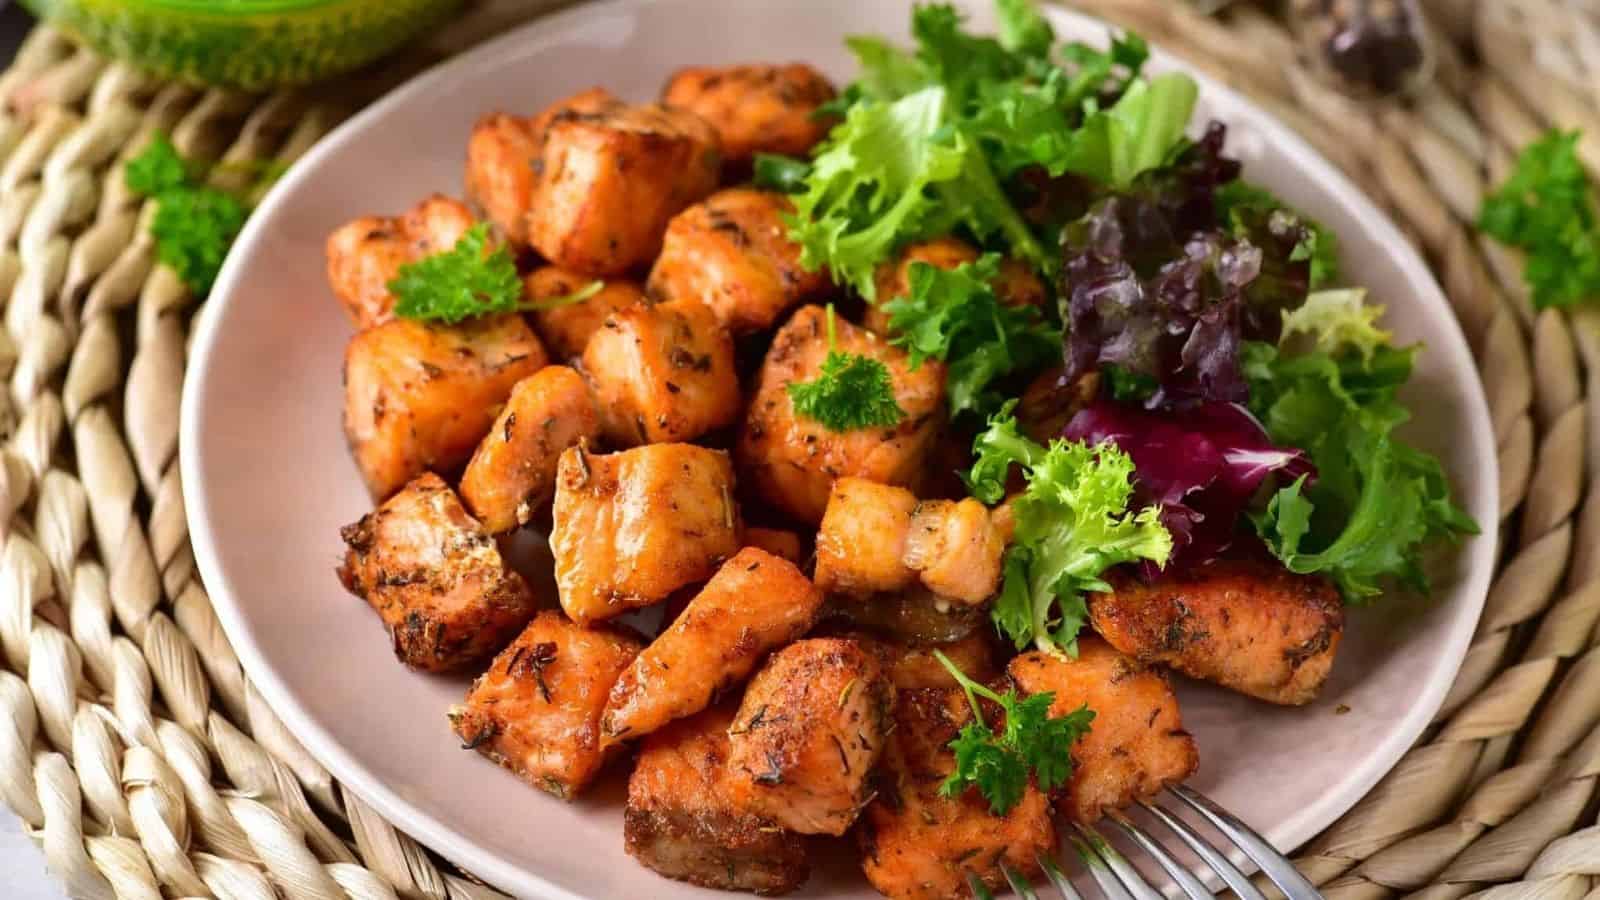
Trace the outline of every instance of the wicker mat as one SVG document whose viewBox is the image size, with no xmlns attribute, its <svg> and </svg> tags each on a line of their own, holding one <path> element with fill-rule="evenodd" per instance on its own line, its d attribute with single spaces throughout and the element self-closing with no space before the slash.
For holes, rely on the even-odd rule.
<svg viewBox="0 0 1600 900">
<path fill-rule="evenodd" d="M 99 57 L 48 28 L 36 29 L 0 83 L 0 296 L 9 296 L 0 333 L 0 371 L 9 374 L 9 391 L 0 391 L 0 523 L 0 799 L 24 821 L 75 898 L 497 898 L 431 855 L 343 789 L 289 735 L 245 679 L 195 575 L 176 466 L 177 412 L 193 303 L 171 271 L 155 265 L 145 226 L 152 207 L 127 193 L 120 165 L 159 128 L 188 156 L 221 159 L 213 180 L 241 187 L 260 173 L 253 160 L 293 161 L 348 112 L 410 72 L 552 4 L 535 0 L 483 3 L 399 62 L 308 95 L 249 96 L 164 83 Z M 1136 29 L 1252 95 L 1300 131 L 1389 210 L 1432 262 L 1477 354 L 1499 442 L 1503 547 L 1498 575 L 1460 676 L 1422 742 L 1352 811 L 1299 853 L 1301 868 L 1333 898 L 1501 896 L 1600 900 L 1600 627 L 1600 310 L 1535 313 L 1527 300 L 1516 255 L 1483 240 L 1470 227 L 1486 185 L 1503 179 L 1513 152 L 1552 124 L 1585 129 L 1584 162 L 1600 178 L 1600 12 L 1587 0 L 1429 0 L 1440 35 L 1433 85 L 1403 105 L 1355 104 L 1313 77 L 1284 26 L 1252 4 L 1236 3 L 1219 19 L 1204 18 L 1176 0 L 1086 0 L 1078 5 Z"/>
</svg>

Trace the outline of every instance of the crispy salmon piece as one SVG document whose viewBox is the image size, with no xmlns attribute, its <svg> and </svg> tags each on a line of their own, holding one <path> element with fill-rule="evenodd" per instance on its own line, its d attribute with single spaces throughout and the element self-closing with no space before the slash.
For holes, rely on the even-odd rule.
<svg viewBox="0 0 1600 900">
<path fill-rule="evenodd" d="M 1175 696 L 1164 673 L 1123 654 L 1101 640 L 1085 636 L 1078 640 L 1079 655 L 1075 660 L 1032 650 L 1011 660 L 1007 672 L 1023 694 L 1054 692 L 1050 716 L 1064 716 L 1085 705 L 1095 713 L 1090 731 L 1072 746 L 1075 770 L 1056 804 L 1062 813 L 1082 823 L 1094 823 L 1108 810 L 1120 809 L 1189 777 L 1199 764 L 1195 741 L 1183 728 Z"/>
<path fill-rule="evenodd" d="M 808 877 L 810 868 L 804 842 L 767 819 L 752 813 L 735 801 L 730 790 L 729 736 L 737 705 L 729 701 L 670 724 L 645 738 L 629 783 L 624 822 L 625 847 L 629 855 L 663 876 L 710 888 L 778 895 L 799 887 Z"/>
<path fill-rule="evenodd" d="M 643 290 L 633 281 L 614 277 L 603 280 L 603 287 L 590 297 L 575 303 L 564 303 L 534 310 L 530 314 L 536 329 L 555 360 L 569 360 L 581 356 L 592 336 L 612 313 L 643 303 L 645 298 Z M 536 303 L 578 294 L 598 279 L 550 266 L 544 266 L 525 276 L 524 285 L 526 298 Z"/>
<path fill-rule="evenodd" d="M 855 477 L 843 477 L 834 481 L 816 540 L 815 582 L 825 593 L 861 596 L 903 590 L 915 581 L 917 573 L 904 563 L 906 540 L 918 501 L 912 492 L 904 488 Z"/>
<path fill-rule="evenodd" d="M 866 779 L 882 751 L 895 694 L 876 656 L 854 640 L 819 638 L 798 641 L 773 654 L 748 686 L 730 734 L 731 789 L 736 802 L 798 833 L 841 835 L 851 826 L 867 798 Z"/>
<path fill-rule="evenodd" d="M 659 637 L 629 667 L 611 688 L 602 725 L 603 742 L 613 743 L 647 734 L 673 720 L 694 714 L 743 681 L 769 651 L 799 638 L 814 625 L 822 605 L 822 595 L 794 564 L 753 547 L 746 547 L 728 560 Z"/>
<path fill-rule="evenodd" d="M 344 426 L 348 442 L 373 498 L 380 501 L 426 470 L 452 475 L 464 465 L 492 426 L 515 383 L 546 365 L 544 347 L 519 315 L 506 315 L 468 320 L 453 326 L 398 318 L 357 334 L 347 345 L 344 369 Z"/>
<path fill-rule="evenodd" d="M 451 248 L 475 222 L 469 210 L 462 202 L 434 193 L 400 216 L 366 216 L 351 221 L 331 233 L 326 244 L 328 281 L 358 330 L 372 327 L 392 319 L 395 300 L 388 287 L 403 265 Z"/>
<path fill-rule="evenodd" d="M 836 323 L 838 351 L 864 355 L 882 362 L 890 372 L 895 400 L 906 416 L 893 427 L 858 429 L 840 433 L 796 414 L 786 386 L 793 382 L 808 382 L 818 377 L 829 350 L 824 308 L 809 305 L 797 311 L 775 336 L 764 362 L 735 452 L 742 471 L 757 495 L 800 521 L 814 525 L 822 520 L 834 480 L 848 475 L 915 489 L 925 474 L 926 464 L 945 418 L 944 365 L 930 360 L 912 370 L 907 354 L 842 319 Z"/>
<path fill-rule="evenodd" d="M 540 612 L 515 641 L 501 652 L 487 671 L 475 680 L 463 704 L 448 711 L 452 727 L 465 745 L 516 774 L 528 783 L 564 799 L 572 798 L 593 780 L 613 752 L 599 743 L 599 720 L 607 689 L 638 652 L 642 644 L 631 634 L 607 626 L 587 627 L 571 623 L 556 610 Z"/>
<path fill-rule="evenodd" d="M 689 110 L 710 123 L 718 135 L 727 167 L 736 175 L 748 172 L 753 155 L 762 152 L 804 157 L 826 134 L 832 123 L 815 115 L 819 107 L 833 99 L 836 93 L 831 83 L 813 67 L 801 63 L 687 67 L 674 73 L 662 91 L 663 104 Z"/>
<path fill-rule="evenodd" d="M 786 217 L 793 214 L 793 205 L 783 194 L 742 188 L 722 190 L 678 214 L 668 225 L 661 252 L 655 262 L 646 285 L 649 295 L 660 302 L 695 301 L 708 305 L 723 326 L 736 335 L 769 329 L 786 311 L 804 302 L 821 300 L 834 291 L 831 280 L 825 269 L 808 270 L 800 264 L 801 246 L 790 238 Z"/>
<path fill-rule="evenodd" d="M 938 596 L 975 606 L 987 600 L 998 590 L 1005 539 L 985 506 L 973 499 L 919 501 L 908 489 L 845 476 L 835 480 L 817 537 L 816 581 L 825 592 L 858 596 L 907 590 L 915 580 Z"/>
<path fill-rule="evenodd" d="M 555 561 L 555 576 L 563 609 L 577 622 L 590 622 L 610 618 L 632 609 L 661 602 L 679 588 L 709 579 L 723 561 L 739 551 L 740 519 L 733 498 L 733 471 L 726 453 L 687 444 L 654 444 L 612 454 L 593 454 L 578 446 L 565 450 L 559 461 L 550 542 Z"/>
<path fill-rule="evenodd" d="M 977 500 L 967 498 L 959 501 L 927 500 L 919 502 L 913 512 L 904 545 L 903 561 L 916 572 L 923 585 L 938 595 L 973 605 L 984 603 L 997 592 L 1000 585 L 1005 538 L 992 520 L 988 509 Z"/>
<path fill-rule="evenodd" d="M 495 541 L 470 517 L 452 490 L 436 474 L 424 473 L 374 511 L 340 530 L 348 550 L 338 574 L 345 588 L 371 603 L 390 632 L 396 657 L 413 669 L 436 672 L 457 671 L 488 657 L 509 641 L 534 613 L 534 599 L 523 578 L 505 566 Z"/>
<path fill-rule="evenodd" d="M 976 875 L 993 891 L 1006 886 L 1001 864 L 1037 881 L 1039 856 L 1053 853 L 1057 841 L 1048 798 L 1029 783 L 1020 801 L 1005 816 L 993 816 L 986 800 L 971 789 L 954 798 L 943 796 L 939 787 L 956 765 L 948 745 L 972 716 L 963 692 L 946 688 L 902 689 L 895 705 L 893 733 L 889 737 L 880 768 L 873 782 L 878 794 L 866 807 L 855 830 L 865 876 L 880 893 L 898 900 L 954 900 L 973 896 L 966 877 Z"/>
<path fill-rule="evenodd" d="M 1159 663 L 1257 698 L 1283 705 L 1302 705 L 1314 699 L 1332 666 L 1342 635 L 1345 614 L 1335 587 L 1323 577 L 1292 574 L 1275 561 L 1232 559 L 1205 564 L 1185 574 L 1167 575 L 1149 583 L 1128 575 L 1112 577 L 1113 592 L 1089 596 L 1090 621 L 1106 640 L 1121 651 L 1146 662 Z"/>
<path fill-rule="evenodd" d="M 876 296 L 874 303 L 868 304 L 862 320 L 862 326 L 884 337 L 890 336 L 889 314 L 884 308 L 891 300 L 910 295 L 910 271 L 914 263 L 923 262 L 944 270 L 953 270 L 965 263 L 975 262 L 980 254 L 971 244 L 957 238 L 947 236 L 905 246 L 892 260 L 879 265 L 874 277 Z M 1003 302 L 1017 306 L 1027 305 L 1043 307 L 1049 296 L 1043 282 L 1030 266 L 1018 260 L 1006 258 L 1001 261 L 998 276 L 993 285 L 997 297 Z"/>
<path fill-rule="evenodd" d="M 789 530 L 754 527 L 746 527 L 744 534 L 744 546 L 758 548 L 797 565 L 801 564 L 804 558 L 804 549 L 802 540 L 799 534 Z"/>
<path fill-rule="evenodd" d="M 620 446 L 690 440 L 737 421 L 742 401 L 731 337 L 719 327 L 709 309 L 699 303 L 635 306 L 611 313 L 590 340 L 582 360 L 599 404 L 603 433 L 609 441 Z"/>
<path fill-rule="evenodd" d="M 522 117 L 500 112 L 488 113 L 475 124 L 468 141 L 465 180 L 468 197 L 509 241 L 522 247 L 528 243 L 527 223 L 546 128 L 555 115 L 596 113 L 615 102 L 615 98 L 602 88 L 591 88 L 550 106 L 534 117 Z"/>
<path fill-rule="evenodd" d="M 621 274 L 649 263 L 660 251 L 662 238 L 671 217 L 716 190 L 721 165 L 717 133 L 696 114 L 655 104 L 632 105 L 610 96 L 591 100 L 585 109 L 561 109 L 543 119 L 527 214 L 527 241 L 550 262 L 567 269 L 601 276 Z"/>
<path fill-rule="evenodd" d="M 598 415 L 585 380 L 575 370 L 562 366 L 548 366 L 518 382 L 500 414 L 467 465 L 461 481 L 461 494 L 467 505 L 491 533 L 501 533 L 527 523 L 536 511 L 551 503 L 558 461 L 563 450 L 599 436 Z"/>
</svg>

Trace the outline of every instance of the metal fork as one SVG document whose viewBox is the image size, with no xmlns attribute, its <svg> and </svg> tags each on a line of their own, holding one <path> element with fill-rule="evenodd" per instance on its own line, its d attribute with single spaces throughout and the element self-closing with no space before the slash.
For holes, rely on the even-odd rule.
<svg viewBox="0 0 1600 900">
<path fill-rule="evenodd" d="M 1294 865 L 1251 828 L 1198 792 L 1180 785 L 1168 789 L 1168 793 L 1225 837 L 1291 900 L 1319 900 L 1323 895 L 1295 869 Z M 1068 840 L 1107 900 L 1166 900 L 1152 884 L 1092 826 L 1076 825 Z M 1139 804 L 1173 834 L 1242 900 L 1266 900 L 1263 894 L 1223 851 L 1170 811 L 1147 801 Z M 1164 844 L 1121 812 L 1110 813 L 1108 819 L 1170 877 L 1182 895 L 1195 900 L 1210 900 L 1215 896 L 1205 883 Z M 1040 856 L 1038 861 L 1048 883 L 1063 900 L 1085 900 L 1082 894 L 1055 860 Z M 1039 900 L 1039 893 L 1021 873 L 1003 864 L 1002 873 L 1021 900 Z M 992 892 L 975 876 L 968 874 L 968 882 L 977 900 L 993 900 Z"/>
</svg>

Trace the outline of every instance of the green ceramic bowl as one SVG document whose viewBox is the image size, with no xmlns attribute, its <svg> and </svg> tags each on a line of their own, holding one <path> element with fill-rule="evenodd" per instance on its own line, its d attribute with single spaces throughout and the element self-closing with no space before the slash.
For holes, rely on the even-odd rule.
<svg viewBox="0 0 1600 900">
<path fill-rule="evenodd" d="M 166 77 L 252 89 L 303 84 L 353 69 L 377 58 L 452 13 L 461 0 L 21 0 L 34 14 L 78 35 L 109 56 L 126 59 Z"/>
</svg>

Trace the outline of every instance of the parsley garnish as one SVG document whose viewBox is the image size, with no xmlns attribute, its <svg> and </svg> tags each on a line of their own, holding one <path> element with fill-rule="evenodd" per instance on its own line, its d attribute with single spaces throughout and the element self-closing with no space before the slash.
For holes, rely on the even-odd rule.
<svg viewBox="0 0 1600 900">
<path fill-rule="evenodd" d="M 1049 792 L 1065 783 L 1073 771 L 1070 747 L 1091 728 L 1095 713 L 1085 705 L 1062 717 L 1049 716 L 1055 697 L 1052 692 L 1040 692 L 1021 698 L 1014 688 L 1001 695 L 963 674 L 942 652 L 935 650 L 933 654 L 965 691 L 975 718 L 948 744 L 956 759 L 956 767 L 939 787 L 942 795 L 953 798 L 973 786 L 989 803 L 992 814 L 1004 816 L 1022 799 L 1031 771 L 1041 791 Z M 1000 705 L 1005 715 L 1004 729 L 997 735 L 985 722 L 979 702 L 979 696 Z"/>
<path fill-rule="evenodd" d="M 516 311 L 521 303 L 523 286 L 508 247 L 502 245 L 487 253 L 488 228 L 480 222 L 468 229 L 450 250 L 439 252 L 401 266 L 388 288 L 396 298 L 395 315 L 407 318 L 443 321 L 450 325 L 475 316 Z"/>
<path fill-rule="evenodd" d="M 1553 130 L 1521 151 L 1513 173 L 1497 191 L 1486 197 L 1479 215 L 1478 227 L 1503 243 L 1526 251 L 1524 275 L 1535 307 L 1568 306 L 1600 297 L 1600 228 L 1597 224 L 1591 185 L 1575 150 L 1581 133 Z"/>
<path fill-rule="evenodd" d="M 156 242 L 158 259 L 172 269 L 197 297 L 209 293 L 228 250 L 246 219 L 245 207 L 234 197 L 223 191 L 199 183 L 167 137 L 158 133 L 144 150 L 127 162 L 123 173 L 129 190 L 156 200 L 157 208 L 149 230 Z"/>
<path fill-rule="evenodd" d="M 809 382 L 790 382 L 787 389 L 796 413 L 811 419 L 836 432 L 879 426 L 893 426 L 906 415 L 895 400 L 892 379 L 886 366 L 881 361 L 862 355 L 837 351 L 833 308 L 830 304 L 827 311 L 828 352 L 817 378 Z"/>
<path fill-rule="evenodd" d="M 502 244 L 489 251 L 488 225 L 479 222 L 468 229 L 451 248 L 402 265 L 387 287 L 396 298 L 394 313 L 401 317 L 454 324 L 471 317 L 521 311 L 548 310 L 575 304 L 588 299 L 603 289 L 605 282 L 596 280 L 569 294 L 530 301 L 523 301 L 523 284 L 507 246 Z"/>
</svg>

